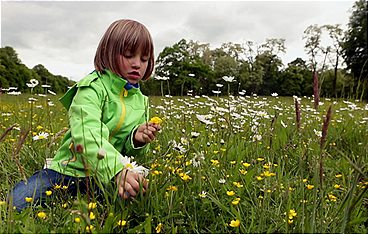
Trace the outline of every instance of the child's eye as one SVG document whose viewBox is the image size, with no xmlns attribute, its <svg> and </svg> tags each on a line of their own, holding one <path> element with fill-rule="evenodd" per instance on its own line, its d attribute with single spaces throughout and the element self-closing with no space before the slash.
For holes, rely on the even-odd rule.
<svg viewBox="0 0 368 234">
<path fill-rule="evenodd" d="M 148 57 L 141 57 L 141 61 L 143 62 L 147 62 L 148 61 Z"/>
</svg>

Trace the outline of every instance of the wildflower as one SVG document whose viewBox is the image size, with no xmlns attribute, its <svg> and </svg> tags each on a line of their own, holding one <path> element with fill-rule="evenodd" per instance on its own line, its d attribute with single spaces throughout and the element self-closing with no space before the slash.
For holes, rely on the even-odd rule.
<svg viewBox="0 0 368 234">
<path fill-rule="evenodd" d="M 293 223 L 293 219 L 288 219 L 288 224 L 292 224 Z"/>
<path fill-rule="evenodd" d="M 264 161 L 264 158 L 261 158 L 259 157 L 255 160 L 260 161 Z"/>
<path fill-rule="evenodd" d="M 33 88 L 37 86 L 39 83 L 39 81 L 35 79 L 31 79 L 30 82 L 31 83 L 26 83 L 26 84 L 29 88 Z"/>
<path fill-rule="evenodd" d="M 50 135 L 48 133 L 42 132 L 40 133 L 32 138 L 34 139 L 33 140 L 37 141 L 36 140 L 48 139 L 46 138 Z"/>
<path fill-rule="evenodd" d="M 292 210 L 289 210 L 288 215 L 289 220 L 292 220 L 295 216 L 296 218 L 297 214 L 294 209 L 290 209 Z"/>
<path fill-rule="evenodd" d="M 277 175 L 276 174 L 272 172 L 266 171 L 264 173 L 265 178 L 266 177 L 269 177 Z"/>
<path fill-rule="evenodd" d="M 165 190 L 173 191 L 177 191 L 179 189 L 175 186 L 170 186 Z"/>
<path fill-rule="evenodd" d="M 199 194 L 199 197 L 204 198 L 207 196 L 207 192 L 203 191 Z"/>
<path fill-rule="evenodd" d="M 301 180 L 305 183 L 309 180 L 306 179 Z"/>
<path fill-rule="evenodd" d="M 278 95 L 278 93 L 272 93 L 271 96 L 273 97 L 277 97 Z"/>
<path fill-rule="evenodd" d="M 54 189 L 56 189 L 56 190 L 61 188 L 61 185 L 55 184 Z"/>
<path fill-rule="evenodd" d="M 67 190 L 68 188 L 68 186 L 64 185 L 63 184 L 62 189 Z"/>
<path fill-rule="evenodd" d="M 26 197 L 25 200 L 27 203 L 31 203 L 33 200 L 33 198 L 31 197 Z"/>
<path fill-rule="evenodd" d="M 86 226 L 86 231 L 88 232 L 92 232 L 94 230 L 94 226 L 93 225 L 90 225 Z"/>
<path fill-rule="evenodd" d="M 337 201 L 337 197 L 332 194 L 328 194 L 328 197 L 330 201 L 335 202 Z"/>
<path fill-rule="evenodd" d="M 146 168 L 142 166 L 138 166 L 136 162 L 131 162 L 131 158 L 126 156 L 121 156 L 121 162 L 124 166 L 124 168 L 128 170 L 136 173 L 143 174 L 145 176 L 147 176 L 149 172 L 150 171 Z"/>
<path fill-rule="evenodd" d="M 52 191 L 49 190 L 44 193 L 48 196 L 51 196 L 52 195 Z"/>
<path fill-rule="evenodd" d="M 337 178 L 341 178 L 342 176 L 342 174 L 338 174 L 334 176 Z"/>
<path fill-rule="evenodd" d="M 75 223 L 80 223 L 81 221 L 82 220 L 78 217 L 77 216 L 74 220 Z"/>
<path fill-rule="evenodd" d="M 6 204 L 6 202 L 4 201 L 0 201 L 0 206 L 2 206 Z"/>
<path fill-rule="evenodd" d="M 202 115 L 196 114 L 197 119 L 201 122 L 207 125 L 212 125 L 215 123 L 211 121 L 210 120 L 212 117 L 213 116 L 209 114 L 207 115 Z"/>
<path fill-rule="evenodd" d="M 231 202 L 233 205 L 238 205 L 241 199 L 240 198 L 240 197 L 236 198 Z"/>
<path fill-rule="evenodd" d="M 224 179 L 219 179 L 218 183 L 219 182 L 221 184 L 222 184 L 226 183 L 226 180 Z"/>
<path fill-rule="evenodd" d="M 62 206 L 62 208 L 67 208 L 68 207 L 68 203 L 63 203 Z"/>
<path fill-rule="evenodd" d="M 94 220 L 96 217 L 93 212 L 90 212 L 89 216 L 90 220 Z"/>
<path fill-rule="evenodd" d="M 237 220 L 231 220 L 230 224 L 228 224 L 232 227 L 236 228 L 240 226 L 240 220 L 236 219 Z"/>
<path fill-rule="evenodd" d="M 117 223 L 118 226 L 122 226 L 122 227 L 126 225 L 127 222 L 124 220 L 119 220 Z"/>
<path fill-rule="evenodd" d="M 259 181 L 263 180 L 263 177 L 259 176 L 258 176 L 255 178 Z"/>
<path fill-rule="evenodd" d="M 161 224 L 160 222 L 155 229 L 156 231 L 156 233 L 160 233 L 163 226 L 162 222 Z"/>
<path fill-rule="evenodd" d="M 234 191 L 228 191 L 225 193 L 229 196 L 231 196 L 235 195 L 235 192 Z"/>
<path fill-rule="evenodd" d="M 192 138 L 196 138 L 201 134 L 196 132 L 195 132 L 191 132 L 191 136 Z"/>
<path fill-rule="evenodd" d="M 223 76 L 222 79 L 227 82 L 232 82 L 234 79 L 234 77 L 232 76 Z"/>
<path fill-rule="evenodd" d="M 239 188 L 243 187 L 243 185 L 239 182 L 233 182 L 233 186 L 234 185 Z"/>
<path fill-rule="evenodd" d="M 157 124 L 161 124 L 162 123 L 162 119 L 158 117 L 152 117 L 149 121 L 150 123 Z"/>
<path fill-rule="evenodd" d="M 219 165 L 220 162 L 217 160 L 210 159 L 212 160 L 209 160 L 213 163 L 211 164 L 215 166 Z"/>
<path fill-rule="evenodd" d="M 192 179 L 190 176 L 185 173 L 180 173 L 179 175 L 183 181 L 186 181 Z"/>
<path fill-rule="evenodd" d="M 309 190 L 312 190 L 314 187 L 314 185 L 312 185 L 308 184 L 307 186 L 306 184 L 306 188 Z"/>
<path fill-rule="evenodd" d="M 334 187 L 335 189 L 339 189 L 341 186 L 337 184 L 335 184 Z"/>
<path fill-rule="evenodd" d="M 243 175 L 247 174 L 247 171 L 243 169 L 239 169 L 239 172 Z"/>
<path fill-rule="evenodd" d="M 251 164 L 244 162 L 242 165 L 247 168 L 251 165 Z"/>
<path fill-rule="evenodd" d="M 94 209 L 97 207 L 97 203 L 91 202 L 88 204 L 88 208 L 89 210 Z"/>
<path fill-rule="evenodd" d="M 38 212 L 37 217 L 41 219 L 46 219 L 47 216 L 45 212 L 41 211 L 42 212 Z"/>
</svg>

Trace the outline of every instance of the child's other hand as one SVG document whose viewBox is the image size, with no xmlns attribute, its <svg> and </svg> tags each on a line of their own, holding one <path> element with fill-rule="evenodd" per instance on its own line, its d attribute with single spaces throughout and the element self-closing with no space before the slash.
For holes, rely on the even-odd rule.
<svg viewBox="0 0 368 234">
<path fill-rule="evenodd" d="M 161 129 L 161 126 L 158 124 L 149 123 L 145 123 L 141 125 L 137 128 L 137 129 L 134 136 L 134 145 L 137 146 L 142 146 L 145 144 L 152 142 L 156 137 L 157 132 Z"/>
<path fill-rule="evenodd" d="M 116 178 L 116 182 L 118 187 L 119 196 L 124 199 L 127 199 L 131 197 L 135 197 L 142 188 L 141 192 L 145 193 L 148 187 L 148 182 L 144 177 L 142 174 L 137 173 L 124 169 L 118 174 Z"/>
</svg>

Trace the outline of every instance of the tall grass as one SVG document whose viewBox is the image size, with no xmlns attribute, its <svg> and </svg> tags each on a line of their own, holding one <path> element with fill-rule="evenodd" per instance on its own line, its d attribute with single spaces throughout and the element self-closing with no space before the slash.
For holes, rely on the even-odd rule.
<svg viewBox="0 0 368 234">
<path fill-rule="evenodd" d="M 112 185 L 103 186 L 103 199 L 81 194 L 71 198 L 62 188 L 54 188 L 44 207 L 35 205 L 18 213 L 1 201 L 0 208 L 0 232 L 120 232 L 204 233 L 302 232 L 367 232 L 367 203 L 368 107 L 366 103 L 350 100 L 337 100 L 329 110 L 332 100 L 319 99 L 319 108 L 315 110 L 313 98 L 306 97 L 298 99 L 275 97 L 182 97 L 174 98 L 152 97 L 150 101 L 151 116 L 158 116 L 164 119 L 162 131 L 150 147 L 150 153 L 143 158 L 135 158 L 139 163 L 150 168 L 148 192 L 130 200 L 121 200 Z M 2 182 L 0 189 L 0 200 L 5 201 L 6 194 L 15 183 L 43 167 L 46 158 L 53 155 L 68 125 L 66 112 L 54 97 L 48 97 L 55 105 L 49 105 L 41 98 L 33 104 L 32 127 L 27 137 L 21 130 L 30 126 L 30 106 L 26 96 L 15 97 L 2 95 L 0 109 L 2 119 L 0 136 L 4 135 L 0 143 L 0 178 Z M 35 141 L 31 137 L 45 131 L 50 134 L 47 138 Z M 195 115 L 207 115 L 213 124 L 202 123 Z M 14 153 L 19 163 L 11 159 Z M 24 167 L 23 172 L 19 171 L 19 167 Z"/>
</svg>

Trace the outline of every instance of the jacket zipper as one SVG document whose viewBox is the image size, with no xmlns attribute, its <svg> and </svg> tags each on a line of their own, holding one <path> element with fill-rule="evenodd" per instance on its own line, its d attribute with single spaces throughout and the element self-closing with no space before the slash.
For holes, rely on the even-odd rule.
<svg viewBox="0 0 368 234">
<path fill-rule="evenodd" d="M 126 113 L 126 108 L 125 104 L 124 97 L 127 97 L 128 93 L 128 92 L 124 87 L 120 93 L 120 102 L 122 110 L 121 113 L 119 121 L 115 128 L 110 135 L 110 139 L 116 134 L 123 124 L 125 119 Z"/>
</svg>

